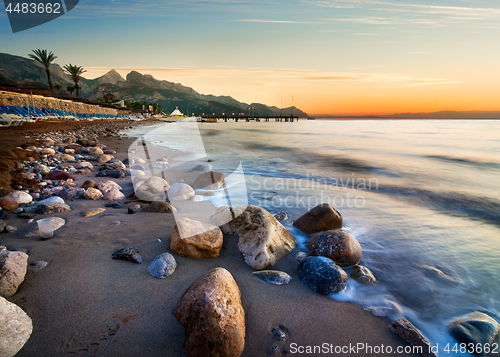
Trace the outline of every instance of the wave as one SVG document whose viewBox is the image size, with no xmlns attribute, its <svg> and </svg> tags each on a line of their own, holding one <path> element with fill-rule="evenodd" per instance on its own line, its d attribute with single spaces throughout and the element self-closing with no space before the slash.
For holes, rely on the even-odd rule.
<svg viewBox="0 0 500 357">
<path fill-rule="evenodd" d="M 462 217 L 466 216 L 472 219 L 481 221 L 485 223 L 500 227 L 500 202 L 496 200 L 486 197 L 482 197 L 464 194 L 456 192 L 438 192 L 416 188 L 379 184 L 377 192 L 389 195 L 396 198 L 400 198 L 410 200 L 426 207 L 437 210 L 445 214 Z"/>
<path fill-rule="evenodd" d="M 463 164 L 470 165 L 478 167 L 482 167 L 500 169 L 500 163 L 494 162 L 489 162 L 481 161 L 467 158 L 459 158 L 450 156 L 440 155 L 427 155 L 426 158 L 434 159 L 436 160 Z"/>
</svg>

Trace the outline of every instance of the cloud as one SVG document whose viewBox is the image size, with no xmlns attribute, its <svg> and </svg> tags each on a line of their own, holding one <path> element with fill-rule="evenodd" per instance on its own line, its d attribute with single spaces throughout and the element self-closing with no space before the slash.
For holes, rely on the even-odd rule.
<svg viewBox="0 0 500 357">
<path fill-rule="evenodd" d="M 238 19 L 233 21 L 242 22 L 246 22 L 265 23 L 269 23 L 288 24 L 312 24 L 313 22 L 292 21 L 286 20 L 276 20 L 258 19 Z"/>
<path fill-rule="evenodd" d="M 119 67 L 115 69 L 123 75 L 133 70 L 137 71 L 144 74 L 152 74 L 156 79 L 179 80 L 189 78 L 194 78 L 198 79 L 203 78 L 226 78 L 251 86 L 272 86 L 294 82 L 364 82 L 387 87 L 414 87 L 451 84 L 460 83 L 451 79 L 441 78 L 424 78 L 407 75 L 388 73 L 366 73 L 344 72 L 334 72 L 303 70 L 279 70 L 265 69 L 213 67 L 201 68 L 151 68 Z M 88 76 L 99 76 L 109 71 L 109 68 L 101 67 L 86 67 Z"/>
</svg>

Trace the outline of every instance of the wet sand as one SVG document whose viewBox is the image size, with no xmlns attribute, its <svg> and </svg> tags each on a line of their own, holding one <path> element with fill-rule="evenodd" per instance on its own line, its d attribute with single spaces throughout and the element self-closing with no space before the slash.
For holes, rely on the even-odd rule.
<svg viewBox="0 0 500 357">
<path fill-rule="evenodd" d="M 300 346 L 313 346 L 327 343 L 336 346 L 347 346 L 359 343 L 374 347 L 391 346 L 393 350 L 408 344 L 388 330 L 389 321 L 372 315 L 354 304 L 337 302 L 314 292 L 298 280 L 295 257 L 298 247 L 281 259 L 272 269 L 286 271 L 293 279 L 288 285 L 278 286 L 263 281 L 251 274 L 254 270 L 247 265 L 237 247 L 238 236 L 224 236 L 224 243 L 218 259 L 189 259 L 172 253 L 179 265 L 174 274 L 165 279 L 154 278 L 147 272 L 147 264 L 159 254 L 169 252 L 170 236 L 175 224 L 173 214 L 139 212 L 127 215 L 127 208 L 118 209 L 108 208 L 101 214 L 86 218 L 81 217 L 80 212 L 87 209 L 104 207 L 108 201 L 79 200 L 66 202 L 71 206 L 71 212 L 48 215 L 66 218 L 67 224 L 56 231 L 52 239 L 43 241 L 38 237 L 25 238 L 25 234 L 35 228 L 36 222 L 28 223 L 10 212 L 6 222 L 19 228 L 17 232 L 0 234 L 0 243 L 10 250 L 24 250 L 29 256 L 29 263 L 41 260 L 48 261 L 47 267 L 37 273 L 29 273 L 15 295 L 7 299 L 22 308 L 33 319 L 33 334 L 17 356 L 29 357 L 38 356 L 183 356 L 184 330 L 171 313 L 181 296 L 193 281 L 215 267 L 224 267 L 233 275 L 241 291 L 246 323 L 246 335 L 243 356 L 253 357 L 270 356 L 272 347 L 278 343 L 272 336 L 271 329 L 283 324 L 290 332 L 285 348 L 287 355 L 313 356 L 334 354 L 294 354 L 289 344 Z M 129 245 L 137 246 L 143 259 L 143 264 L 111 259 L 112 252 Z M 100 142 L 116 152 L 117 159 L 125 159 L 132 139 L 101 138 Z M 115 179 L 126 195 L 134 190 L 128 176 L 125 180 Z M 97 182 L 109 180 L 95 177 L 98 168 L 95 164 L 92 176 L 76 176 L 78 186 L 87 179 L 93 179 Z M 341 356 L 384 356 L 388 353 L 360 353 L 343 352 Z"/>
</svg>

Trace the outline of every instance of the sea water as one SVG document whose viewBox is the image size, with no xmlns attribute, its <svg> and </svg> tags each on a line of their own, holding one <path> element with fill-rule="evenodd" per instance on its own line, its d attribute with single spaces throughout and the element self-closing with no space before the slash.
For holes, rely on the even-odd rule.
<svg viewBox="0 0 500 357">
<path fill-rule="evenodd" d="M 235 168 L 234 162 L 241 162 L 245 176 L 249 204 L 259 205 L 273 214 L 284 210 L 290 218 L 282 224 L 295 236 L 300 250 L 306 251 L 309 237 L 292 226 L 293 221 L 319 203 L 330 203 L 343 215 L 345 229 L 359 241 L 363 250 L 361 264 L 369 268 L 379 281 L 373 285 L 361 285 L 349 279 L 347 290 L 331 298 L 356 303 L 364 307 L 399 306 L 401 311 L 395 311 L 389 318 L 406 317 L 420 329 L 433 346 L 439 343 L 439 355 L 455 355 L 443 352 L 444 346 L 456 344 L 447 331 L 447 325 L 455 319 L 476 311 L 482 311 L 499 320 L 500 306 L 500 121 L 483 120 L 326 120 L 304 121 L 295 122 L 237 122 L 202 123 L 198 125 L 207 156 L 215 169 L 229 175 Z M 182 137 L 169 137 L 164 132 L 156 140 L 158 144 L 182 151 Z M 130 136 L 139 136 L 166 124 L 137 127 L 129 131 Z"/>
</svg>

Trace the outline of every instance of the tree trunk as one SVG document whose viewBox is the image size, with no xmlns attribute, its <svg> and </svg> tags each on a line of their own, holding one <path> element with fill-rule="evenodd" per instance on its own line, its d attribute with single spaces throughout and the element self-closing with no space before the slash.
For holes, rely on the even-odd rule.
<svg viewBox="0 0 500 357">
<path fill-rule="evenodd" d="M 79 81 L 75 80 L 76 95 L 78 98 L 79 96 L 79 89 L 78 82 Z"/>
<path fill-rule="evenodd" d="M 49 85 L 51 90 L 53 90 L 53 85 L 52 83 L 50 71 L 48 67 L 46 67 L 46 72 L 48 79 Z"/>
</svg>

